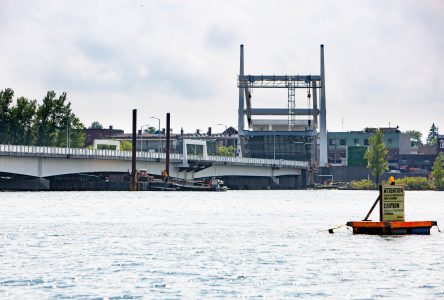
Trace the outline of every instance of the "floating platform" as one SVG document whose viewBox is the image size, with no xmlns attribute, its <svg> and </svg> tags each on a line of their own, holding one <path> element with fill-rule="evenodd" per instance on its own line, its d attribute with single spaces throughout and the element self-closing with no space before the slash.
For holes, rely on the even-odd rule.
<svg viewBox="0 0 444 300">
<path fill-rule="evenodd" d="M 346 225 L 353 228 L 353 233 L 356 234 L 384 235 L 405 235 L 409 234 L 424 235 L 430 235 L 430 228 L 433 226 L 438 226 L 436 221 L 390 221 L 377 222 L 369 221 L 349 221 Z"/>
</svg>

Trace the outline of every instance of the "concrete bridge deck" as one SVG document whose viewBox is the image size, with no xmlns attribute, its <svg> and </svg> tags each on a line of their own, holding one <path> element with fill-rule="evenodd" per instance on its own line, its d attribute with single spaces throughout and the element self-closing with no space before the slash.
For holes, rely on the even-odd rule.
<svg viewBox="0 0 444 300">
<path fill-rule="evenodd" d="M 115 172 L 128 172 L 131 166 L 131 151 L 101 150 L 34 146 L 16 145 L 0 145 L 0 172 L 5 173 L 18 174 L 43 178 L 51 176 L 80 173 Z M 188 179 L 218 176 L 267 176 L 300 175 L 302 170 L 308 169 L 308 163 L 301 161 L 279 160 L 251 158 L 213 156 L 205 156 L 189 155 L 184 158 L 182 154 L 172 153 L 170 157 L 170 168 L 171 176 Z M 150 174 L 160 175 L 165 166 L 165 153 L 137 152 L 137 169 L 147 169 Z"/>
</svg>

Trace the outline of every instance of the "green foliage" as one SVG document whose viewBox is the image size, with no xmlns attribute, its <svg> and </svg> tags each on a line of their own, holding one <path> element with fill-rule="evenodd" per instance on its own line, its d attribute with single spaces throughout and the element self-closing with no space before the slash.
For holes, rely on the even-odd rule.
<svg viewBox="0 0 444 300">
<path fill-rule="evenodd" d="M 444 157 L 443 153 L 439 153 L 435 159 L 432 171 L 433 180 L 434 184 L 434 188 L 437 190 L 443 190 L 444 188 L 444 180 L 443 182 L 444 175 L 444 171 L 443 167 Z"/>
<path fill-rule="evenodd" d="M 9 123 L 10 123 L 11 118 L 10 109 L 10 105 L 11 105 L 13 101 L 14 91 L 11 89 L 0 90 L 0 142 L 5 144 L 10 143 L 10 130 L 11 128 Z"/>
<path fill-rule="evenodd" d="M 428 190 L 432 189 L 431 181 L 424 177 L 407 177 L 403 178 L 395 179 L 396 185 L 404 185 L 406 190 Z M 373 190 L 377 189 L 377 185 L 370 180 L 358 180 L 356 181 L 351 181 L 348 186 L 350 189 L 361 190 Z"/>
<path fill-rule="evenodd" d="M 382 129 L 378 129 L 375 134 L 372 135 L 369 139 L 369 145 L 364 156 L 367 159 L 368 163 L 367 167 L 372 171 L 372 175 L 376 177 L 376 184 L 379 184 L 379 179 L 382 174 L 388 169 L 388 163 L 386 158 L 388 151 L 384 143 L 384 137 Z"/>
<path fill-rule="evenodd" d="M 120 150 L 125 151 L 131 151 L 132 149 L 132 145 L 131 141 L 121 141 L 120 144 Z"/>
<path fill-rule="evenodd" d="M 146 128 L 145 128 L 143 132 L 146 134 L 154 134 L 156 132 L 156 128 L 151 126 Z"/>
<path fill-rule="evenodd" d="M 83 148 L 85 144 L 86 134 L 84 130 L 84 125 L 81 123 L 79 119 L 75 117 L 72 121 L 71 119 L 71 124 L 69 129 L 70 145 L 71 148 Z"/>
<path fill-rule="evenodd" d="M 420 145 L 420 144 L 422 144 L 421 138 L 422 140 L 422 133 L 416 130 L 408 130 L 404 132 L 404 133 L 410 136 L 413 141 Z"/>
<path fill-rule="evenodd" d="M 89 127 L 91 129 L 103 129 L 103 125 L 97 121 L 93 121 Z"/>
<path fill-rule="evenodd" d="M 111 145 L 99 144 L 98 146 L 97 144 L 97 149 L 100 150 L 116 150 L 117 147 L 115 145 Z"/>
<path fill-rule="evenodd" d="M 406 177 L 398 179 L 395 180 L 396 184 L 403 185 L 404 185 L 406 190 L 430 190 L 431 188 L 431 183 L 427 178 L 423 177 Z"/>
<path fill-rule="evenodd" d="M 33 143 L 34 137 L 33 125 L 36 109 L 36 100 L 29 100 L 23 97 L 21 97 L 16 100 L 16 105 L 11 107 L 9 110 L 9 114 L 10 118 L 8 122 L 7 128 L 8 137 L 7 139 L 8 143 L 12 144 L 29 145 Z"/>
<path fill-rule="evenodd" d="M 426 141 L 428 145 L 436 145 L 438 133 L 438 129 L 435 125 L 434 123 L 433 123 L 429 131 L 429 133 Z"/>
<path fill-rule="evenodd" d="M 230 157 L 234 157 L 235 155 L 235 148 L 232 146 L 224 147 L 226 146 L 219 146 L 217 149 L 217 155 Z"/>
<path fill-rule="evenodd" d="M 377 187 L 375 183 L 374 183 L 370 180 L 359 180 L 355 181 L 351 181 L 349 184 L 349 188 L 351 189 L 360 190 L 373 190 L 377 189 Z"/>
<path fill-rule="evenodd" d="M 35 145 L 48 146 L 66 147 L 69 139 L 69 147 L 83 147 L 85 139 L 84 126 L 71 110 L 71 103 L 67 101 L 67 95 L 63 92 L 57 99 L 55 91 L 49 91 L 43 100 L 43 103 L 39 105 L 36 100 L 29 100 L 23 97 L 18 98 L 15 102 L 13 100 L 14 92 L 11 88 L 0 91 L 0 143 L 9 144 Z"/>
<path fill-rule="evenodd" d="M 375 128 L 366 127 L 365 129 L 364 127 L 364 131 L 365 133 L 369 133 L 373 134 L 377 132 L 377 129 Z"/>
</svg>

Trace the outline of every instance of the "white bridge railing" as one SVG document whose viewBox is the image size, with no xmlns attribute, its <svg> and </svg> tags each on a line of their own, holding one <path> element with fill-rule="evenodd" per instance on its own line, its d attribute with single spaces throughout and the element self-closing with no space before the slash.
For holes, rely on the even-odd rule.
<svg viewBox="0 0 444 300">
<path fill-rule="evenodd" d="M 113 159 L 130 160 L 132 155 L 132 151 L 105 150 L 78 148 L 68 148 L 19 145 L 0 145 L 0 156 L 6 156 L 48 157 L 61 158 L 78 158 L 101 159 Z M 308 162 L 287 160 L 279 160 L 255 158 L 232 157 L 218 156 L 208 156 L 205 160 L 202 156 L 194 155 L 187 155 L 188 161 L 193 161 L 205 163 L 240 165 L 251 165 L 272 166 L 283 167 L 308 168 Z M 136 152 L 137 160 L 158 161 L 164 161 L 166 156 L 165 153 L 141 152 Z M 170 153 L 170 161 L 176 163 L 183 163 L 183 154 Z"/>
</svg>

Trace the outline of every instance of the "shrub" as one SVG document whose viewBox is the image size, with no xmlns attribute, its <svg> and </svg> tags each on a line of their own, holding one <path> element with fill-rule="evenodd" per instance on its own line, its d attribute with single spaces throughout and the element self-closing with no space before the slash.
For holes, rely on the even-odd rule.
<svg viewBox="0 0 444 300">
<path fill-rule="evenodd" d="M 439 153 L 436 157 L 435 161 L 434 162 L 432 174 L 434 183 L 434 186 L 435 190 L 444 190 L 444 170 L 443 165 L 444 161 L 444 157 L 443 153 Z"/>
<path fill-rule="evenodd" d="M 396 184 L 404 185 L 406 190 L 428 190 L 432 189 L 431 182 L 431 181 L 424 177 L 404 177 L 406 178 L 401 178 L 396 180 Z"/>
<path fill-rule="evenodd" d="M 234 157 L 235 155 L 235 148 L 232 146 L 224 147 L 226 146 L 219 146 L 217 149 L 217 154 L 221 156 Z"/>
<path fill-rule="evenodd" d="M 351 181 L 349 185 L 350 190 L 351 189 L 360 190 L 373 190 L 377 189 L 377 187 L 375 183 L 374 183 L 370 180 L 359 180 L 355 181 Z"/>
<path fill-rule="evenodd" d="M 433 181 L 432 179 L 431 186 L 433 189 L 438 191 L 443 190 L 444 184 L 444 179 L 442 179 L 440 184 L 438 186 L 436 185 L 437 181 L 435 178 Z"/>
</svg>

